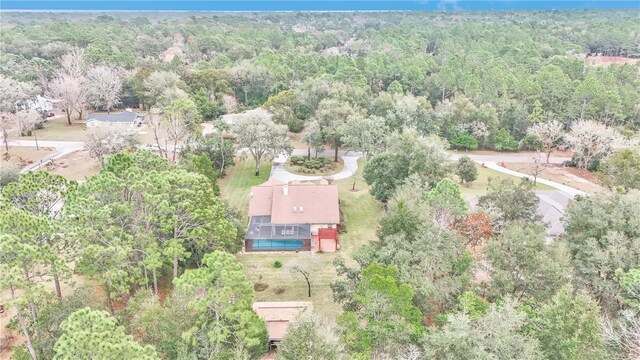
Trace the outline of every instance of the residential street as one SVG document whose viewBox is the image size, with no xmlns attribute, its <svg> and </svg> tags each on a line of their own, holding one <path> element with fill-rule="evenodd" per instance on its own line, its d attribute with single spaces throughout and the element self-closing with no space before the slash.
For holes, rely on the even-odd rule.
<svg viewBox="0 0 640 360">
<path fill-rule="evenodd" d="M 482 163 L 489 168 L 510 175 L 521 177 L 527 177 L 533 179 L 531 175 L 520 173 L 503 167 L 498 165 L 500 162 L 511 163 L 533 162 L 533 157 L 517 155 L 472 155 L 467 155 L 473 160 L 478 163 Z M 25 172 L 38 169 L 49 160 L 58 158 L 83 148 L 84 142 L 56 141 L 38 141 L 39 146 L 55 148 L 55 152 L 32 164 L 24 168 L 21 172 Z M 308 176 L 293 174 L 286 171 L 284 165 L 288 156 L 281 155 L 274 160 L 274 164 L 270 177 L 285 181 L 299 180 L 304 181 L 320 180 L 323 176 Z M 357 170 L 358 165 L 357 160 L 363 155 L 359 152 L 344 150 L 339 150 L 338 155 L 343 159 L 345 164 L 344 168 L 340 173 L 330 176 L 336 180 L 344 179 L 353 175 Z M 554 187 L 572 198 L 576 195 L 586 195 L 586 193 L 577 189 L 555 182 L 546 179 L 538 178 L 538 182 Z M 35 141 L 31 140 L 14 140 L 10 142 L 10 146 L 24 146 L 35 147 Z M 566 157 L 551 157 L 549 162 L 556 164 L 571 159 Z M 294 149 L 291 155 L 307 155 L 307 149 Z M 319 152 L 319 155 L 328 156 L 334 156 L 335 151 L 330 149 Z M 451 159 L 458 159 L 465 154 L 451 154 Z"/>
<path fill-rule="evenodd" d="M 22 169 L 22 173 L 34 170 L 36 170 L 48 162 L 49 160 L 58 158 L 83 148 L 85 143 L 81 142 L 58 141 L 38 141 L 38 146 L 41 147 L 55 148 L 55 151 L 36 162 Z M 9 146 L 17 146 L 36 147 L 36 142 L 32 140 L 14 140 L 9 142 Z"/>
</svg>

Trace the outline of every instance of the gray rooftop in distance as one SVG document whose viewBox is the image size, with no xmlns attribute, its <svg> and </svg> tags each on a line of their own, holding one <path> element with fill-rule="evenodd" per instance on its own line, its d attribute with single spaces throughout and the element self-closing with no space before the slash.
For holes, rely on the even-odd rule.
<svg viewBox="0 0 640 360">
<path fill-rule="evenodd" d="M 123 112 L 111 114 L 95 113 L 89 114 L 87 117 L 87 121 L 94 120 L 109 122 L 123 122 L 130 123 L 134 121 L 139 115 L 138 113 L 131 111 L 123 111 Z"/>
</svg>

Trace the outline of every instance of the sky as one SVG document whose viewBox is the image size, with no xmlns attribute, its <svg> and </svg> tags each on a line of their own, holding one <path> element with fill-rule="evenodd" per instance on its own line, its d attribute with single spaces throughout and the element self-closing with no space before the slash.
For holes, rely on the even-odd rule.
<svg viewBox="0 0 640 360">
<path fill-rule="evenodd" d="M 322 1 L 314 0 L 259 0 L 255 1 L 235 0 L 119 0 L 114 1 L 94 0 L 0 0 L 0 9 L 5 10 L 141 10 L 180 11 L 355 11 L 424 10 L 443 10 L 447 11 L 464 10 L 547 10 L 554 9 L 558 10 L 575 9 L 640 9 L 640 0 L 593 0 L 579 1 L 575 0 L 565 1 L 540 0 L 536 1 L 516 0 L 432 0 L 418 1 L 360 0 L 352 1 L 326 0 Z"/>
</svg>

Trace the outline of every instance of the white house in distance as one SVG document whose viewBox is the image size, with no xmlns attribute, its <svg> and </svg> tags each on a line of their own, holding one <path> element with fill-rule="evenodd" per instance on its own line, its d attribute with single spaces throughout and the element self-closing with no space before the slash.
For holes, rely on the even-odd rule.
<svg viewBox="0 0 640 360">
<path fill-rule="evenodd" d="M 129 108 L 119 113 L 106 114 L 102 113 L 93 113 L 88 115 L 85 121 L 87 128 L 111 128 L 109 127 L 126 129 L 142 125 L 144 118 L 144 113 L 138 113 Z"/>
<path fill-rule="evenodd" d="M 37 111 L 42 112 L 48 112 L 53 110 L 56 103 L 60 102 L 60 100 L 46 98 L 42 96 L 38 95 L 36 98 L 28 101 L 26 108 Z"/>
</svg>

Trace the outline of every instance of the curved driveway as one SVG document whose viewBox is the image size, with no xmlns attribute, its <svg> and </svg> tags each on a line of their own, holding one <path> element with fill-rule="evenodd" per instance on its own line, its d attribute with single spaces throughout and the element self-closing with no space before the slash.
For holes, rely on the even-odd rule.
<svg viewBox="0 0 640 360">
<path fill-rule="evenodd" d="M 319 180 L 323 178 L 330 178 L 335 180 L 339 180 L 349 178 L 357 172 L 358 165 L 357 162 L 359 156 L 354 156 L 338 155 L 344 160 L 344 167 L 338 174 L 323 176 L 309 176 L 294 174 L 286 170 L 286 162 L 289 156 L 283 154 L 274 159 L 270 175 L 270 177 L 284 182 L 289 182 L 294 180 L 303 181 L 310 181 Z M 306 150 L 295 149 L 292 154 L 295 155 L 305 155 L 307 154 Z"/>
</svg>

